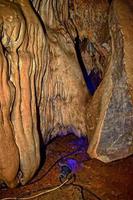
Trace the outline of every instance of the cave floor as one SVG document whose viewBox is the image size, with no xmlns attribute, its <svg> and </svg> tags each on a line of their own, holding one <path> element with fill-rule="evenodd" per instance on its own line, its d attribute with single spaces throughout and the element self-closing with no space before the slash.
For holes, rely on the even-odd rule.
<svg viewBox="0 0 133 200">
<path fill-rule="evenodd" d="M 71 134 L 66 136 L 58 137 L 49 143 L 46 150 L 46 154 L 45 165 L 43 165 L 32 181 L 29 184 L 13 189 L 0 188 L 0 199 L 9 197 L 13 198 L 14 197 L 18 197 L 15 199 L 26 197 L 30 197 L 43 191 L 46 189 L 49 189 L 60 184 L 59 176 L 60 170 L 59 163 L 66 163 L 74 161 L 73 169 L 75 174 L 76 174 L 75 179 L 72 179 L 61 188 L 52 192 L 39 196 L 32 199 L 55 200 L 133 200 L 133 155 L 125 159 L 107 164 L 105 164 L 97 160 L 89 158 L 86 152 L 87 148 L 87 140 L 83 138 L 81 140 L 75 136 Z"/>
</svg>

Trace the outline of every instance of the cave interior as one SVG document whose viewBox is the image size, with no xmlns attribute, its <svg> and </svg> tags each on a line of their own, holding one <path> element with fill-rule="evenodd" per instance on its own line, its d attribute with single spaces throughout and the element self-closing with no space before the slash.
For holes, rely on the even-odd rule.
<svg viewBox="0 0 133 200">
<path fill-rule="evenodd" d="M 133 57 L 133 0 L 0 0 L 0 200 L 27 200 L 31 199 L 42 200 L 131 200 L 133 199 L 133 118 L 133 67 L 132 63 Z"/>
</svg>

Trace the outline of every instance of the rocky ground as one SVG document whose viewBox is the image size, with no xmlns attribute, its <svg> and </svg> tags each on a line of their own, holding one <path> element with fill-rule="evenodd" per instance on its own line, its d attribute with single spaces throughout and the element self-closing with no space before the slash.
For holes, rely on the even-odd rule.
<svg viewBox="0 0 133 200">
<path fill-rule="evenodd" d="M 0 189 L 0 199 L 10 197 L 10 199 L 15 197 L 18 199 L 27 197 L 30 198 L 34 195 L 39 194 L 39 193 L 52 188 L 60 184 L 59 176 L 60 174 L 60 169 L 59 164 L 64 163 L 73 163 L 73 171 L 75 174 L 75 179 L 71 180 L 61 188 L 52 192 L 39 196 L 32 199 L 47 200 L 109 200 L 133 200 L 133 192 L 132 188 L 133 182 L 133 173 L 132 169 L 133 165 L 133 156 L 127 158 L 122 160 L 113 162 L 109 164 L 105 164 L 97 160 L 93 160 L 89 158 L 86 152 L 87 150 L 88 142 L 86 138 L 78 138 L 71 134 L 66 136 L 58 137 L 49 143 L 46 150 L 42 156 L 45 161 L 38 173 L 35 177 L 30 183 L 25 186 L 22 186 L 15 189 L 11 189 L 3 188 Z"/>
</svg>

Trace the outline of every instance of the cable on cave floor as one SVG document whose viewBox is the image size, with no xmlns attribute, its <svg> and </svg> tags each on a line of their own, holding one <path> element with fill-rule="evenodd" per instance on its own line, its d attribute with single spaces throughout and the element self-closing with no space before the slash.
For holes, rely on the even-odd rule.
<svg viewBox="0 0 133 200">
<path fill-rule="evenodd" d="M 41 196 L 41 195 L 49 193 L 61 188 L 62 187 L 67 183 L 74 178 L 75 181 L 75 174 L 74 174 L 72 169 L 67 165 L 68 168 L 70 168 L 66 170 L 66 173 L 67 175 L 63 181 L 62 182 L 60 177 L 62 176 L 59 176 L 59 178 L 61 182 L 61 184 L 57 186 L 50 189 L 45 188 L 41 190 L 43 191 L 39 193 L 30 197 L 9 197 L 1 199 L 2 200 L 18 200 L 16 199 L 23 200 L 27 200 L 35 198 Z M 73 155 L 82 151 L 83 146 L 81 146 L 83 145 L 79 146 L 76 150 L 65 155 L 60 157 L 57 161 L 55 161 L 53 165 L 48 169 L 49 170 L 38 179 L 30 183 L 31 184 L 33 184 L 39 181 L 47 175 L 52 169 L 55 165 L 65 158 L 69 157 L 69 156 Z M 88 158 L 82 161 L 80 162 L 83 162 L 89 160 Z M 61 174 L 59 175 L 63 175 L 65 174 Z M 25 194 L 27 193 L 23 194 L 23 195 L 27 195 Z M 65 167 L 67 166 L 65 165 L 64 165 Z M 32 192 L 34 192 L 33 190 Z"/>
<path fill-rule="evenodd" d="M 16 199 L 23 200 L 27 200 L 36 198 L 43 195 L 54 191 L 59 189 L 65 185 L 65 184 L 69 182 L 72 177 L 70 178 L 69 176 L 69 178 L 64 181 L 64 182 L 57 186 L 53 188 L 49 189 L 42 189 L 45 191 L 39 192 L 39 193 L 29 197 L 9 197 L 1 199 L 2 200 L 18 200 Z"/>
<path fill-rule="evenodd" d="M 37 194 L 30 197 L 10 197 L 0 199 L 2 200 L 18 200 L 16 199 L 23 200 L 27 200 L 35 198 L 40 196 L 54 191 L 61 188 L 62 187 L 74 177 L 74 174 L 70 172 L 71 173 L 66 174 L 68 175 L 70 175 L 65 178 L 67 179 L 62 182 L 61 183 L 61 184 L 55 187 L 50 189 L 45 189 L 47 188 L 42 189 L 43 191 Z M 61 161 L 62 159 L 74 154 L 81 150 L 82 147 L 78 147 L 80 148 L 76 148 L 78 149 L 74 151 L 63 156 L 56 161 L 48 170 L 45 174 L 35 181 L 32 182 L 32 184 L 36 183 L 37 182 L 46 176 L 52 169 L 58 162 L 59 164 L 60 159 Z M 24 195 L 26 195 L 25 193 Z"/>
<path fill-rule="evenodd" d="M 79 146 L 76 150 L 67 154 L 63 156 L 62 156 L 53 163 L 53 165 L 51 165 L 49 169 L 48 169 L 46 173 L 44 173 L 41 177 L 34 181 L 30 181 L 32 182 L 28 184 L 31 184 L 29 185 L 34 184 L 39 181 L 47 175 L 48 175 L 48 174 L 52 169 L 55 165 L 65 158 L 66 158 L 79 152 L 82 150 L 83 146 Z M 89 160 L 90 158 L 87 159 L 82 161 L 83 162 Z"/>
</svg>

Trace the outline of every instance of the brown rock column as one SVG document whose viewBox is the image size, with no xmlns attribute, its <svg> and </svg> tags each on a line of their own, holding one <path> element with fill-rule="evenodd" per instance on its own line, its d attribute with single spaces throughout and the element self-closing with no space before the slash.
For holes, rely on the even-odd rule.
<svg viewBox="0 0 133 200">
<path fill-rule="evenodd" d="M 45 41 L 45 36 L 42 29 L 41 24 L 38 19 L 33 10 L 29 1 L 23 0 L 21 1 L 16 1 L 12 2 L 8 1 L 2 1 L 0 5 L 1 33 L 1 41 L 7 60 L 8 69 L 6 71 L 6 75 L 9 79 L 11 84 L 12 106 L 9 114 L 10 116 L 9 120 L 13 127 L 14 140 L 19 150 L 20 160 L 20 169 L 17 173 L 21 183 L 24 184 L 31 179 L 38 168 L 40 163 L 40 147 L 38 131 L 37 124 L 37 109 L 39 109 L 39 105 L 41 93 L 42 81 L 44 75 L 45 69 L 45 60 L 44 62 L 46 48 Z M 6 107 L 11 106 L 7 104 Z M 17 157 L 16 160 L 17 163 Z"/>
<path fill-rule="evenodd" d="M 14 187 L 16 186 L 18 182 L 17 175 L 19 167 L 19 154 L 17 146 L 15 142 L 13 127 L 11 121 L 10 116 L 10 112 L 12 108 L 12 97 L 14 97 L 12 91 L 11 87 L 13 87 L 9 78 L 8 74 L 9 68 L 7 60 L 3 52 L 3 48 L 0 42 L 0 181 L 4 181 L 9 187 Z"/>
</svg>

